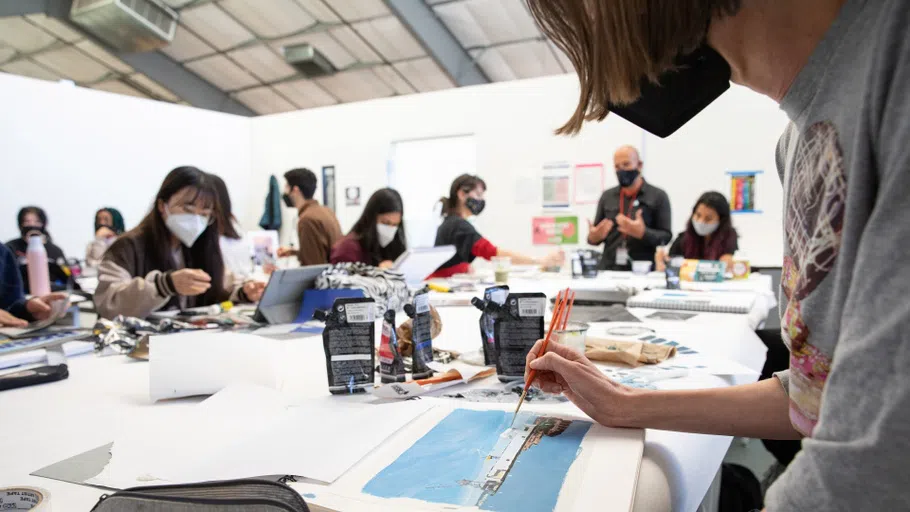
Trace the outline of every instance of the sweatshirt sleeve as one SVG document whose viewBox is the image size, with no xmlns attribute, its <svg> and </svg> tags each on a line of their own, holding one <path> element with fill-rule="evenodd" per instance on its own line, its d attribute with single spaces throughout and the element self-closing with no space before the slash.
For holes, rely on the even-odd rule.
<svg viewBox="0 0 910 512">
<path fill-rule="evenodd" d="M 94 297 L 94 302 L 99 316 L 110 319 L 120 315 L 143 318 L 165 306 L 176 294 L 167 278 L 167 273 L 155 270 L 142 277 L 134 277 L 125 269 L 115 263 L 110 259 L 104 259 L 99 268 L 98 278 L 99 282 Z"/>
</svg>

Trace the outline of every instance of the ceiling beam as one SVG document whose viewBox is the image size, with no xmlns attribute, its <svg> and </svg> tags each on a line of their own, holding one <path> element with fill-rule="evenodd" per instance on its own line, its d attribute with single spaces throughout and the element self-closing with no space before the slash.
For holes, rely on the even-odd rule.
<svg viewBox="0 0 910 512">
<path fill-rule="evenodd" d="M 485 84 L 491 82 L 475 61 L 440 19 L 436 15 L 432 8 L 422 0 L 384 0 L 390 9 L 424 47 L 429 54 L 452 79 L 458 87 Z"/>
<path fill-rule="evenodd" d="M 204 109 L 251 117 L 257 115 L 256 113 L 224 92 L 161 52 L 156 51 L 143 53 L 127 53 L 114 49 L 88 32 L 82 27 L 72 22 L 69 17 L 72 0 L 0 0 L 0 16 L 36 14 L 42 13 L 60 20 L 87 38 L 100 45 L 138 72 L 147 76 L 172 92 L 178 97 L 196 107 Z"/>
<path fill-rule="evenodd" d="M 0 0 L 0 17 L 21 16 L 41 13 L 45 13 L 47 8 L 48 0 Z"/>
</svg>

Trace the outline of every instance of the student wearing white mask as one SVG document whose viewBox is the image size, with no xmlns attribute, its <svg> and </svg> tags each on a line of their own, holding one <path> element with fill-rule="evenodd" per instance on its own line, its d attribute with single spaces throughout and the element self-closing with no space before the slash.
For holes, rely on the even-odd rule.
<svg viewBox="0 0 910 512">
<path fill-rule="evenodd" d="M 349 233 L 333 246 L 330 259 L 331 263 L 359 262 L 383 268 L 391 268 L 394 262 L 407 248 L 403 219 L 403 203 L 400 195 L 395 189 L 384 188 L 375 192 L 367 202 L 361 215 Z"/>
<path fill-rule="evenodd" d="M 695 204 L 685 232 L 681 233 L 670 246 L 668 250 L 658 249 L 655 259 L 657 271 L 663 271 L 668 257 L 682 256 L 687 259 L 716 260 L 725 262 L 728 269 L 732 267 L 734 253 L 738 250 L 737 233 L 732 224 L 729 203 L 721 193 L 713 191 L 703 193 Z"/>
<path fill-rule="evenodd" d="M 171 171 L 165 178 L 151 210 L 136 228 L 124 234 L 105 252 L 99 271 L 99 283 L 94 297 L 96 308 L 100 316 L 110 319 L 118 315 L 144 317 L 155 311 L 166 309 L 180 309 L 217 304 L 227 300 L 238 302 L 256 302 L 262 294 L 263 283 L 238 281 L 225 267 L 219 245 L 220 226 L 218 194 L 210 175 L 194 167 L 180 167 Z"/>
</svg>

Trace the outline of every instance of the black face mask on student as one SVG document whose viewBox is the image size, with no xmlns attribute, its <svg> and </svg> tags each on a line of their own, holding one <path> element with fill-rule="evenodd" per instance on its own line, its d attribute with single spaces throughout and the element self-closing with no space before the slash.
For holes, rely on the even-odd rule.
<svg viewBox="0 0 910 512">
<path fill-rule="evenodd" d="M 286 194 L 282 194 L 282 198 L 284 203 L 287 207 L 294 207 L 294 203 L 289 195 L 285 193 Z"/>
<path fill-rule="evenodd" d="M 46 234 L 45 228 L 42 226 L 21 226 L 20 229 L 21 237 L 26 241 L 30 235 L 37 236 L 45 236 Z"/>
<path fill-rule="evenodd" d="M 676 58 L 676 69 L 663 73 L 655 84 L 646 79 L 642 81 L 641 95 L 637 101 L 627 105 L 609 105 L 610 111 L 645 130 L 662 138 L 671 135 L 726 91 L 730 87 L 731 69 L 728 63 L 714 50 L 705 44 L 690 54 Z"/>
<path fill-rule="evenodd" d="M 481 199 L 477 199 L 469 196 L 466 200 L 465 205 L 468 209 L 473 215 L 477 215 L 481 214 L 485 207 L 485 200 Z"/>
</svg>

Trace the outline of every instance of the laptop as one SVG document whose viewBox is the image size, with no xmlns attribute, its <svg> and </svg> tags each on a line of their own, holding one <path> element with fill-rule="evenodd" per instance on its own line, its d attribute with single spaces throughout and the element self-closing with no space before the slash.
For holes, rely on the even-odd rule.
<svg viewBox="0 0 910 512">
<path fill-rule="evenodd" d="M 391 269 L 404 275 L 405 280 L 409 287 L 421 287 L 425 279 L 456 254 L 456 248 L 450 244 L 446 246 L 415 248 L 410 248 L 397 258 Z"/>
<path fill-rule="evenodd" d="M 331 265 L 314 265 L 296 268 L 275 270 L 271 275 L 268 283 L 264 291 L 254 316 L 254 320 L 270 324 L 283 324 L 295 322 L 301 307 L 304 291 L 313 288 L 316 280 Z"/>
</svg>

